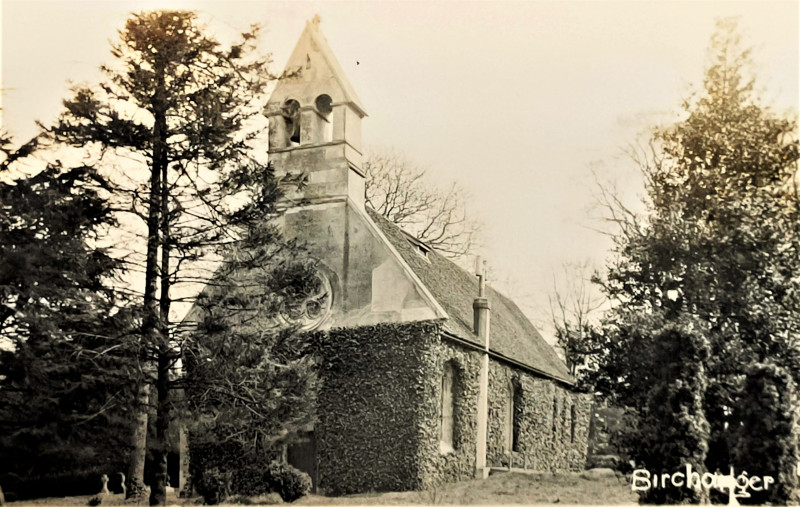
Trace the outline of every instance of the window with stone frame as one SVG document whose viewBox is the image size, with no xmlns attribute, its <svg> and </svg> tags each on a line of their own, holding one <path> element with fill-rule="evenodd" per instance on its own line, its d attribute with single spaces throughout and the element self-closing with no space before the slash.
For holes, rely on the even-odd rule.
<svg viewBox="0 0 800 507">
<path fill-rule="evenodd" d="M 575 405 L 571 405 L 570 410 L 570 443 L 574 443 L 575 438 L 576 416 L 576 410 Z"/>
<path fill-rule="evenodd" d="M 521 411 L 523 406 L 522 397 L 522 387 L 517 383 L 513 383 L 512 386 L 512 423 L 511 427 L 512 433 L 511 448 L 513 452 L 520 452 L 520 443 Z"/>
<path fill-rule="evenodd" d="M 454 431 L 455 399 L 455 369 L 452 363 L 449 362 L 444 365 L 444 369 L 442 377 L 440 408 L 441 419 L 440 424 L 441 429 L 440 436 L 440 452 L 447 453 L 454 451 L 455 447 Z"/>
<path fill-rule="evenodd" d="M 557 429 L 558 404 L 558 400 L 554 394 L 553 402 L 552 425 L 552 433 L 554 438 L 556 437 Z"/>
<path fill-rule="evenodd" d="M 511 382 L 508 389 L 506 407 L 505 432 L 506 452 L 519 452 L 520 448 L 519 444 L 520 436 L 520 412 L 522 405 L 522 391 L 520 386 L 515 382 Z"/>
<path fill-rule="evenodd" d="M 284 103 L 281 112 L 283 117 L 286 130 L 286 134 L 289 146 L 296 146 L 300 144 L 301 138 L 300 128 L 301 120 L 301 107 L 299 102 L 294 99 L 287 99 Z"/>
</svg>

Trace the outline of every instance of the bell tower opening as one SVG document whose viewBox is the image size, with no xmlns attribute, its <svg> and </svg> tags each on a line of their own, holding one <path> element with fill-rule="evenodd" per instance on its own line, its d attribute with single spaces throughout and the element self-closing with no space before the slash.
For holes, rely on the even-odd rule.
<svg viewBox="0 0 800 507">
<path fill-rule="evenodd" d="M 333 108 L 332 103 L 333 101 L 329 94 L 320 94 L 315 100 L 316 113 L 317 113 L 316 129 L 319 134 L 319 140 L 322 142 L 328 142 L 332 141 L 333 133 L 333 125 L 332 116 Z"/>
<path fill-rule="evenodd" d="M 280 79 L 267 104 L 265 114 L 269 120 L 269 156 L 277 177 L 286 183 L 283 202 L 290 207 L 337 202 L 349 202 L 363 210 L 365 181 L 362 166 L 361 123 L 366 112 L 319 28 L 319 19 L 308 22 L 286 66 L 286 77 Z M 297 181 L 302 181 L 305 185 L 297 186 Z"/>
<path fill-rule="evenodd" d="M 289 146 L 295 146 L 300 144 L 300 130 L 301 126 L 300 109 L 300 105 L 298 101 L 293 99 L 287 99 L 284 104 L 281 113 L 284 119 L 285 133 L 288 140 Z"/>
</svg>

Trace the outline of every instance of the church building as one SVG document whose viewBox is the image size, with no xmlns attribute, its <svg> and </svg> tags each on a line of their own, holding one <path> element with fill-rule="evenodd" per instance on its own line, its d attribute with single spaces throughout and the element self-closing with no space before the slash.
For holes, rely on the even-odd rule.
<svg viewBox="0 0 800 507">
<path fill-rule="evenodd" d="M 303 442 L 287 449 L 288 461 L 311 475 L 318 493 L 333 494 L 420 489 L 441 483 L 487 476 L 492 468 L 562 471 L 583 469 L 586 457 L 591 399 L 573 391 L 574 382 L 560 358 L 513 302 L 485 283 L 483 274 L 470 274 L 366 206 L 361 133 L 366 110 L 330 49 L 315 20 L 308 22 L 286 66 L 294 75 L 279 82 L 268 103 L 269 156 L 278 177 L 288 181 L 307 181 L 302 189 L 287 187 L 280 224 L 286 236 L 299 238 L 317 261 L 321 290 L 306 301 L 301 312 L 302 328 L 320 340 L 322 386 L 318 396 L 318 421 Z"/>
</svg>

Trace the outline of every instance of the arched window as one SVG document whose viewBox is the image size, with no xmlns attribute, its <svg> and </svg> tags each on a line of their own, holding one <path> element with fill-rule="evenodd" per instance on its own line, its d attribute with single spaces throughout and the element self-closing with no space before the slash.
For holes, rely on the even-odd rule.
<svg viewBox="0 0 800 507">
<path fill-rule="evenodd" d="M 576 414 L 576 410 L 575 405 L 572 405 L 570 409 L 570 443 L 574 443 L 575 436 Z"/>
<path fill-rule="evenodd" d="M 318 131 L 316 142 L 330 142 L 332 139 L 333 130 L 332 111 L 332 98 L 326 94 L 320 94 L 315 100 L 315 106 L 318 116 L 318 120 L 316 124 L 316 128 Z"/>
<path fill-rule="evenodd" d="M 558 405 L 557 399 L 554 394 L 553 404 L 552 425 L 552 429 L 553 437 L 556 437 L 557 427 Z"/>
<path fill-rule="evenodd" d="M 455 449 L 454 442 L 454 427 L 455 399 L 454 395 L 455 385 L 455 369 L 451 362 L 444 365 L 444 369 L 442 377 L 442 384 L 440 404 L 441 423 L 440 446 L 440 452 L 445 453 L 451 452 Z"/>
<path fill-rule="evenodd" d="M 291 143 L 300 144 L 300 105 L 298 101 L 293 99 L 289 99 L 285 101 L 282 110 L 282 115 L 284 118 L 286 129 L 286 135 L 290 142 Z"/>
<path fill-rule="evenodd" d="M 318 96 L 315 100 L 315 105 L 319 114 L 327 119 L 332 111 L 332 99 L 328 94 L 323 94 Z"/>
<path fill-rule="evenodd" d="M 506 446 L 507 451 L 519 452 L 520 428 L 520 413 L 522 405 L 522 391 L 520 385 L 513 381 L 509 386 L 506 407 L 507 407 L 505 424 Z"/>
</svg>

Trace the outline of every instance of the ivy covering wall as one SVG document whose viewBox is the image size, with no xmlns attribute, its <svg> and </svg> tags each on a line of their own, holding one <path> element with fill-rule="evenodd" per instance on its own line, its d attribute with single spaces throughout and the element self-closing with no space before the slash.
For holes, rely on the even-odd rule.
<svg viewBox="0 0 800 507">
<path fill-rule="evenodd" d="M 429 487 L 448 482 L 472 479 L 475 474 L 475 462 L 477 427 L 477 410 L 481 356 L 478 352 L 463 348 L 448 341 L 439 339 L 434 345 L 433 352 L 435 359 L 434 375 L 426 391 L 422 413 L 424 417 L 421 421 L 422 429 L 421 453 L 424 458 L 422 465 L 422 487 Z M 447 453 L 440 450 L 442 385 L 441 381 L 445 366 L 448 362 L 453 366 L 456 374 L 453 391 L 454 413 L 454 422 L 453 449 Z"/>
<path fill-rule="evenodd" d="M 336 495 L 374 491 L 396 491 L 425 489 L 441 483 L 472 479 L 475 473 L 477 410 L 481 353 L 460 345 L 441 334 L 440 320 L 336 329 L 313 335 L 311 342 L 317 354 L 322 383 L 318 396 L 318 422 L 315 429 L 319 467 L 319 489 L 325 494 Z M 540 470 L 562 471 L 583 469 L 586 457 L 591 403 L 589 396 L 574 393 L 550 380 L 537 377 L 492 359 L 489 374 L 489 406 L 487 464 L 491 466 L 508 466 L 506 423 L 510 387 L 514 381 L 519 387 L 516 406 L 519 429 L 519 452 L 513 453 L 514 466 Z M 455 373 L 453 389 L 453 449 L 441 449 L 442 378 L 446 364 L 451 364 Z"/>
<path fill-rule="evenodd" d="M 423 456 L 420 442 L 430 429 L 421 423 L 431 417 L 429 399 L 438 358 L 434 353 L 436 343 L 439 339 L 439 323 L 434 320 L 400 324 L 383 324 L 353 328 L 334 329 L 314 336 L 314 346 L 319 359 L 322 386 L 318 394 L 318 422 L 315 428 L 319 466 L 319 488 L 326 494 L 337 495 L 369 491 L 396 491 L 421 489 L 423 485 Z"/>
<path fill-rule="evenodd" d="M 575 393 L 553 381 L 535 376 L 495 361 L 490 361 L 489 382 L 489 419 L 487 461 L 490 466 L 505 467 L 512 461 L 512 466 L 540 471 L 554 471 L 582 470 L 585 466 L 588 444 L 589 425 L 591 416 L 591 397 L 585 394 Z M 518 386 L 520 392 L 514 407 L 519 431 L 518 452 L 509 452 L 507 441 L 507 416 L 510 400 L 509 392 L 512 385 Z"/>
</svg>

